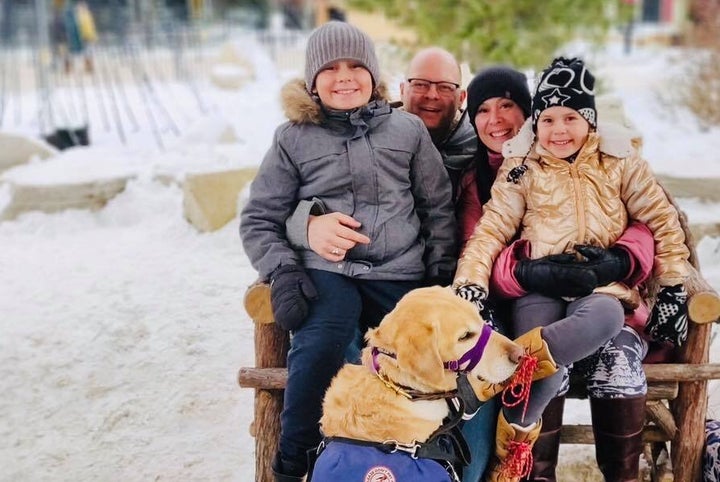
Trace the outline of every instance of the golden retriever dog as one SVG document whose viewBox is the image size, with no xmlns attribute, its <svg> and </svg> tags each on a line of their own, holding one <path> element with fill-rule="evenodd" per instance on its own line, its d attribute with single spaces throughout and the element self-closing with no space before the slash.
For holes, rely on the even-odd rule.
<svg viewBox="0 0 720 482">
<path fill-rule="evenodd" d="M 443 398 L 427 399 L 416 394 L 440 394 L 456 390 L 458 373 L 465 370 L 471 385 L 475 382 L 502 383 L 512 376 L 524 352 L 521 346 L 489 328 L 481 318 L 473 304 L 456 296 L 451 289 L 436 286 L 413 290 L 403 297 L 377 328 L 369 329 L 365 337 L 368 345 L 362 352 L 363 365 L 346 364 L 334 378 L 324 398 L 321 428 L 325 437 L 336 437 L 373 442 L 393 441 L 409 445 L 426 441 L 441 425 L 450 412 L 447 401 Z"/>
</svg>

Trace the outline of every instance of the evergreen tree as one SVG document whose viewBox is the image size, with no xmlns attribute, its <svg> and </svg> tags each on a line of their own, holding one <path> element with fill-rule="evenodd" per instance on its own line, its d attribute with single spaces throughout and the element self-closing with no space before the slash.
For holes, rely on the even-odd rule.
<svg viewBox="0 0 720 482">
<path fill-rule="evenodd" d="M 546 66 L 562 45 L 578 37 L 595 43 L 602 39 L 617 16 L 621 6 L 630 0 L 426 0 L 348 0 L 349 5 L 363 10 L 378 11 L 415 31 L 420 45 L 439 45 L 446 48 L 462 59 L 468 61 L 474 70 L 490 63 L 508 63 L 520 68 L 538 68 Z"/>
</svg>

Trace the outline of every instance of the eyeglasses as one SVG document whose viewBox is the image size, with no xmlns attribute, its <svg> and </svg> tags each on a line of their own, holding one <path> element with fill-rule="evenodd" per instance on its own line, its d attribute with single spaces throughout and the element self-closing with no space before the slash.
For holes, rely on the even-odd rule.
<svg viewBox="0 0 720 482">
<path fill-rule="evenodd" d="M 435 85 L 437 92 L 441 95 L 449 96 L 455 93 L 455 92 L 460 86 L 459 84 L 451 82 L 441 81 L 437 82 L 416 78 L 406 79 L 412 90 L 419 94 L 426 94 L 430 89 L 431 85 Z"/>
</svg>

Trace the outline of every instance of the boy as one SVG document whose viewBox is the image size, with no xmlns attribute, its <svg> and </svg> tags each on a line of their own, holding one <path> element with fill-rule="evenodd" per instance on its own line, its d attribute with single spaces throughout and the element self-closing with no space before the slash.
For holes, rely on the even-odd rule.
<svg viewBox="0 0 720 482">
<path fill-rule="evenodd" d="M 308 39 L 304 82 L 292 82 L 283 88 L 283 103 L 289 121 L 280 126 L 252 184 L 250 198 L 242 213 L 240 232 L 247 255 L 261 277 L 271 279 L 271 299 L 275 322 L 292 333 L 288 362 L 288 378 L 282 415 L 279 452 L 272 466 L 277 481 L 300 481 L 307 470 L 306 451 L 320 443 L 319 423 L 323 395 L 340 366 L 360 320 L 374 327 L 402 296 L 426 279 L 450 282 L 455 265 L 455 226 L 450 183 L 441 158 L 420 118 L 391 108 L 382 92 L 378 63 L 371 39 L 357 28 L 343 22 L 330 22 L 316 29 Z M 293 250 L 287 240 L 285 222 L 300 201 L 317 198 L 326 212 L 340 212 L 360 221 L 359 231 L 371 240 L 347 250 L 340 246 L 330 248 L 337 260 L 330 262 L 309 249 Z"/>
</svg>

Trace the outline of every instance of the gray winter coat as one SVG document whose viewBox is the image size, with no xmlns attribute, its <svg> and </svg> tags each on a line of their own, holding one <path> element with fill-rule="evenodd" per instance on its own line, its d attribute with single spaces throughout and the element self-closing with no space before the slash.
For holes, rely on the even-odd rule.
<svg viewBox="0 0 720 482">
<path fill-rule="evenodd" d="M 391 108 L 385 100 L 374 101 L 341 117 L 335 114 L 329 117 L 307 93 L 302 83 L 293 81 L 283 88 L 283 106 L 290 121 L 280 126 L 251 186 L 250 198 L 241 215 L 240 233 L 246 254 L 261 277 L 266 278 L 280 265 L 301 264 L 305 267 L 335 272 L 348 276 L 384 280 L 415 280 L 453 273 L 455 268 L 456 234 L 450 183 L 441 158 L 420 118 Z M 327 212 L 339 212 L 350 215 L 363 224 L 359 231 L 371 239 L 370 245 L 358 245 L 347 253 L 345 261 L 337 263 L 326 261 L 309 249 L 293 249 L 286 238 L 285 222 L 300 200 L 321 199 Z"/>
<path fill-rule="evenodd" d="M 461 175 L 473 160 L 478 147 L 477 135 L 469 121 L 467 111 L 458 111 L 453 127 L 447 136 L 440 143 L 434 144 L 440 153 L 452 184 L 453 202 L 457 202 L 458 186 Z M 286 222 L 288 239 L 293 247 L 298 247 L 310 249 L 309 245 L 307 229 L 310 215 L 321 215 L 327 213 L 321 199 L 315 198 L 307 201 L 303 200 L 299 202 L 293 214 Z"/>
<path fill-rule="evenodd" d="M 457 119 L 455 126 L 444 140 L 436 145 L 442 156 L 444 165 L 451 179 L 454 191 L 456 193 L 458 184 L 462 174 L 466 168 L 473 160 L 478 147 L 478 141 L 477 136 L 469 120 L 467 111 L 462 111 Z"/>
</svg>

